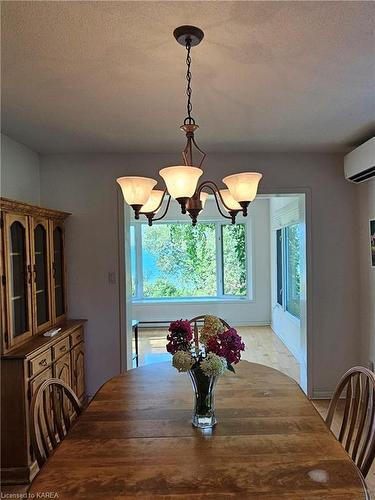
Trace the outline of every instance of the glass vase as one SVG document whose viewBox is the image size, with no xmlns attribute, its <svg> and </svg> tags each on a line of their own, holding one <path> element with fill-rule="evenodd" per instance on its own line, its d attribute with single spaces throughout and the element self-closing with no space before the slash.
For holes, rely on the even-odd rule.
<svg viewBox="0 0 375 500">
<path fill-rule="evenodd" d="M 214 391 L 217 381 L 218 376 L 206 376 L 199 366 L 189 372 L 195 396 L 195 405 L 192 419 L 192 423 L 195 427 L 202 428 L 211 428 L 218 422 L 215 415 L 214 396 Z"/>
</svg>

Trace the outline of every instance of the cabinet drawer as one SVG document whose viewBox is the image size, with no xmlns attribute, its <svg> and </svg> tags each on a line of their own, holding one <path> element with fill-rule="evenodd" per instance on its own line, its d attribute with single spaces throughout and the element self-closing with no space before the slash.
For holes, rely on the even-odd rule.
<svg viewBox="0 0 375 500">
<path fill-rule="evenodd" d="M 79 328 L 76 330 L 70 335 L 71 339 L 71 345 L 72 347 L 76 345 L 80 342 L 84 340 L 84 336 L 83 329 L 81 328 Z"/>
<path fill-rule="evenodd" d="M 48 366 L 51 364 L 52 359 L 51 355 L 51 351 L 50 348 L 39 355 L 29 361 L 29 363 L 30 377 L 31 377 L 37 374 L 43 370 Z"/>
<path fill-rule="evenodd" d="M 69 351 L 70 346 L 69 337 L 66 338 L 56 343 L 52 348 L 53 359 L 55 360 L 57 359 Z"/>
</svg>

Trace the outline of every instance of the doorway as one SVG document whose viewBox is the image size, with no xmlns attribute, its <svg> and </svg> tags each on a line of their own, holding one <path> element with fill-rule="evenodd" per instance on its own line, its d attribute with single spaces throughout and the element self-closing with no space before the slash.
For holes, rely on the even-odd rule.
<svg viewBox="0 0 375 500">
<path fill-rule="evenodd" d="M 130 220 L 129 213 L 125 213 L 125 263 L 126 293 L 124 297 L 130 320 L 139 320 L 139 365 L 162 361 L 169 356 L 163 351 L 169 322 L 176 319 L 189 318 L 199 314 L 211 314 L 223 317 L 243 336 L 249 347 L 243 359 L 272 366 L 297 380 L 304 391 L 308 394 L 307 357 L 307 266 L 306 193 L 275 193 L 259 195 L 252 205 L 247 220 L 242 218 L 239 222 L 246 224 L 246 265 L 247 281 L 244 296 L 228 297 L 224 295 L 207 297 L 146 297 L 151 287 L 148 281 L 141 299 L 133 297 L 135 293 L 140 293 L 139 282 L 144 283 L 146 274 L 142 274 L 142 280 L 137 280 L 135 274 L 142 271 L 142 264 L 148 269 L 151 264 L 157 267 L 158 255 L 150 255 L 150 246 L 148 241 L 147 251 L 142 257 L 142 243 L 134 241 L 134 235 L 148 234 Z M 215 227 L 220 223 L 219 219 L 215 220 L 208 201 L 205 217 L 201 216 L 201 224 L 206 224 L 207 230 L 213 232 L 217 245 L 221 245 L 220 236 L 226 229 Z M 135 347 L 131 328 L 128 328 L 127 343 L 127 368 L 135 367 L 134 355 Z M 216 264 L 218 285 L 217 290 L 223 290 L 222 281 L 225 271 L 221 271 L 224 256 L 219 256 Z M 172 220 L 163 222 L 170 225 L 179 223 L 177 210 L 171 214 Z M 156 270 L 156 277 L 160 282 L 160 271 Z M 167 230 L 166 225 L 161 232 L 164 236 Z M 168 290 L 176 288 L 174 281 Z"/>
</svg>

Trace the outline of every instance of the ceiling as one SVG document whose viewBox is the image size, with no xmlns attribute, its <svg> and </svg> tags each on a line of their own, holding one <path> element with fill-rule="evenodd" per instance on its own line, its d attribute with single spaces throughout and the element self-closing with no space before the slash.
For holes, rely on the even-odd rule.
<svg viewBox="0 0 375 500">
<path fill-rule="evenodd" d="M 206 151 L 299 151 L 338 152 L 345 151 L 369 138 L 375 132 L 375 2 L 260 2 L 178 1 L 150 2 L 2 1 L 2 124 L 4 133 L 41 153 L 70 152 L 163 152 L 182 148 L 184 140 L 179 127 L 185 116 L 185 49 L 175 42 L 171 32 L 177 25 L 192 24 L 201 27 L 205 33 L 204 41 L 193 50 L 193 114 L 200 126 L 197 141 Z"/>
</svg>

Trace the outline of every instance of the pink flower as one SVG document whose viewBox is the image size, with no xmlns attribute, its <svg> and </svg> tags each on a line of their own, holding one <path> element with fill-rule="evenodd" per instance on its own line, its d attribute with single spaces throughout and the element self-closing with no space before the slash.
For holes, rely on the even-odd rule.
<svg viewBox="0 0 375 500">
<path fill-rule="evenodd" d="M 169 332 L 170 332 L 167 336 L 168 343 L 166 346 L 167 351 L 174 355 L 178 350 L 189 350 L 191 346 L 191 341 L 193 337 L 190 322 L 187 320 L 178 320 L 171 323 L 169 327 Z"/>
<path fill-rule="evenodd" d="M 244 342 L 243 344 L 242 339 L 234 328 L 227 329 L 228 330 L 218 334 L 209 338 L 207 342 L 207 351 L 212 352 L 220 356 L 225 358 L 230 365 L 232 363 L 237 364 L 241 357 L 241 351 L 244 351 L 245 347 Z"/>
</svg>

